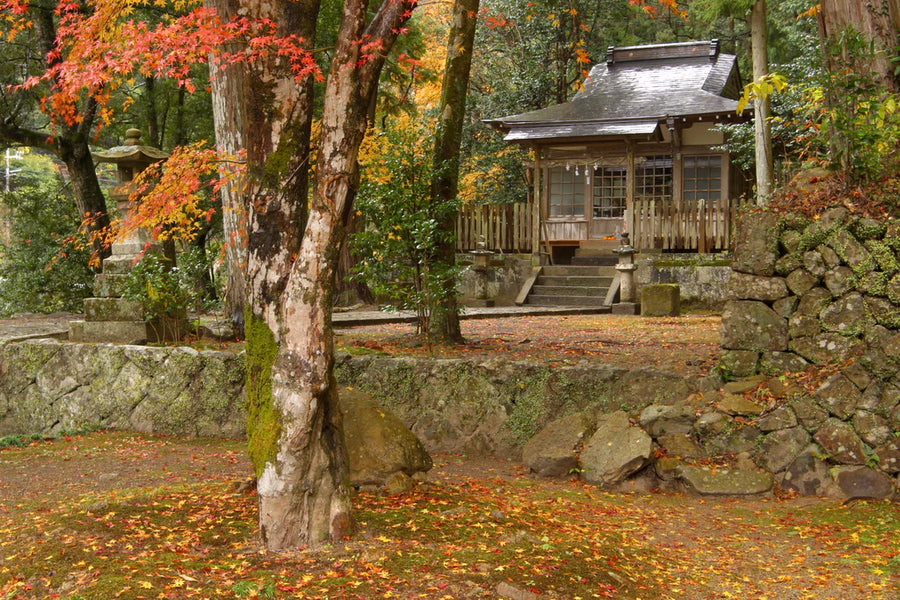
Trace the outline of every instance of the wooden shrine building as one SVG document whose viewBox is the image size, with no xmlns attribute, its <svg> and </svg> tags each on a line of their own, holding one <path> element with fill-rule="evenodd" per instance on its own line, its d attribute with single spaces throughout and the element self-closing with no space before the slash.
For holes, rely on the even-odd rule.
<svg viewBox="0 0 900 600">
<path fill-rule="evenodd" d="M 715 129 L 717 123 L 744 120 L 735 112 L 742 87 L 735 56 L 721 53 L 717 39 L 710 41 L 609 48 L 605 62 L 594 66 L 582 89 L 572 101 L 539 110 L 485 121 L 505 134 L 505 140 L 532 148 L 533 209 L 529 219 L 532 253 L 550 253 L 554 262 L 566 262 L 577 247 L 604 247 L 617 245 L 620 232 L 629 231 L 632 245 L 639 250 L 686 251 L 706 252 L 728 248 L 734 200 L 741 191 L 742 178 L 732 167 L 727 154 L 716 147 L 724 142 L 723 134 Z"/>
</svg>

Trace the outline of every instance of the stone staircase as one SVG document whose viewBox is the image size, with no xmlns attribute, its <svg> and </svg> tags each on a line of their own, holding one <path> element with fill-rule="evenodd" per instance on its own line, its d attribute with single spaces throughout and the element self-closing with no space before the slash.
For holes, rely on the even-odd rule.
<svg viewBox="0 0 900 600">
<path fill-rule="evenodd" d="M 615 266 L 618 262 L 618 255 L 613 251 L 620 246 L 620 242 L 612 240 L 590 240 L 588 241 L 583 241 L 580 246 L 576 249 L 571 264 L 577 266 Z"/>
<path fill-rule="evenodd" d="M 605 307 L 607 293 L 613 282 L 616 272 L 613 266 L 571 265 L 558 265 L 554 266 L 544 266 L 531 289 L 525 303 L 534 306 L 556 306 Z"/>
</svg>

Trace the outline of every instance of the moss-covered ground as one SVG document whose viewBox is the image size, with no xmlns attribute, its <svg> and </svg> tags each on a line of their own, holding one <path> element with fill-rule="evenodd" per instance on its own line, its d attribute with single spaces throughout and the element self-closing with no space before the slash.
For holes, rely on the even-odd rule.
<svg viewBox="0 0 900 600">
<path fill-rule="evenodd" d="M 895 599 L 900 588 L 900 508 L 897 504 L 860 502 L 850 507 L 819 499 L 701 499 L 672 495 L 612 495 L 576 482 L 533 479 L 512 462 L 437 455 L 433 471 L 409 492 L 396 495 L 360 493 L 355 497 L 357 528 L 355 536 L 321 551 L 274 555 L 263 552 L 257 542 L 255 493 L 234 486 L 253 473 L 242 442 L 223 440 L 186 440 L 117 432 L 96 432 L 0 450 L 0 598 L 87 600 L 181 598 L 497 598 L 507 586 L 545 598 L 697 599 L 702 598 Z"/>
</svg>

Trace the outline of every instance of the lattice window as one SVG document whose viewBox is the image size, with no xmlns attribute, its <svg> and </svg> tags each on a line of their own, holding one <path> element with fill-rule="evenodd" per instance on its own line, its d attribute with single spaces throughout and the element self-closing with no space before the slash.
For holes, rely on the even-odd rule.
<svg viewBox="0 0 900 600">
<path fill-rule="evenodd" d="M 636 194 L 637 198 L 648 200 L 671 201 L 673 194 L 673 162 L 671 156 L 648 156 L 637 168 L 635 180 Z"/>
<path fill-rule="evenodd" d="M 721 199 L 722 185 L 722 157 L 718 155 L 710 156 L 685 156 L 683 160 L 683 187 L 682 194 L 683 200 L 690 202 L 698 200 L 706 200 L 712 207 Z"/>
<path fill-rule="evenodd" d="M 549 170 L 550 191 L 549 195 L 550 217 L 583 217 L 585 200 L 585 167 L 577 168 L 554 167 Z"/>
<path fill-rule="evenodd" d="M 626 205 L 626 167 L 599 167 L 594 170 L 593 191 L 593 218 L 623 218 Z"/>
</svg>

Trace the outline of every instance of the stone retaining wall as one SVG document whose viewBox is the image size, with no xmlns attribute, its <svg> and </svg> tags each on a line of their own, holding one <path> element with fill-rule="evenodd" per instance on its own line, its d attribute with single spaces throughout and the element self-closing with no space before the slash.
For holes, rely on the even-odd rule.
<svg viewBox="0 0 900 600">
<path fill-rule="evenodd" d="M 63 429 L 73 430 L 93 425 L 175 435 L 243 437 L 246 428 L 243 401 L 244 360 L 241 354 L 186 349 L 100 344 L 75 344 L 46 340 L 0 344 L 0 436 L 16 433 L 50 433 Z M 339 355 L 335 372 L 340 383 L 367 392 L 396 413 L 423 441 L 430 452 L 517 455 L 522 444 L 550 419 L 577 410 L 637 410 L 650 403 L 673 402 L 713 385 L 704 378 L 689 378 L 647 369 L 628 370 L 602 366 L 553 368 L 538 364 L 500 360 L 439 360 Z"/>
<path fill-rule="evenodd" d="M 791 393 L 763 416 L 775 428 L 761 431 L 763 445 L 778 448 L 782 455 L 772 469 L 783 477 L 796 479 L 810 473 L 839 472 L 868 465 L 862 473 L 876 482 L 883 473 L 894 475 L 900 471 L 900 270 L 900 224 L 852 216 L 845 208 L 834 208 L 814 220 L 799 216 L 757 212 L 745 214 L 738 225 L 730 286 L 732 300 L 727 303 L 722 315 L 723 371 L 739 377 L 761 372 L 773 375 L 831 363 L 835 373 L 813 394 Z"/>
</svg>

